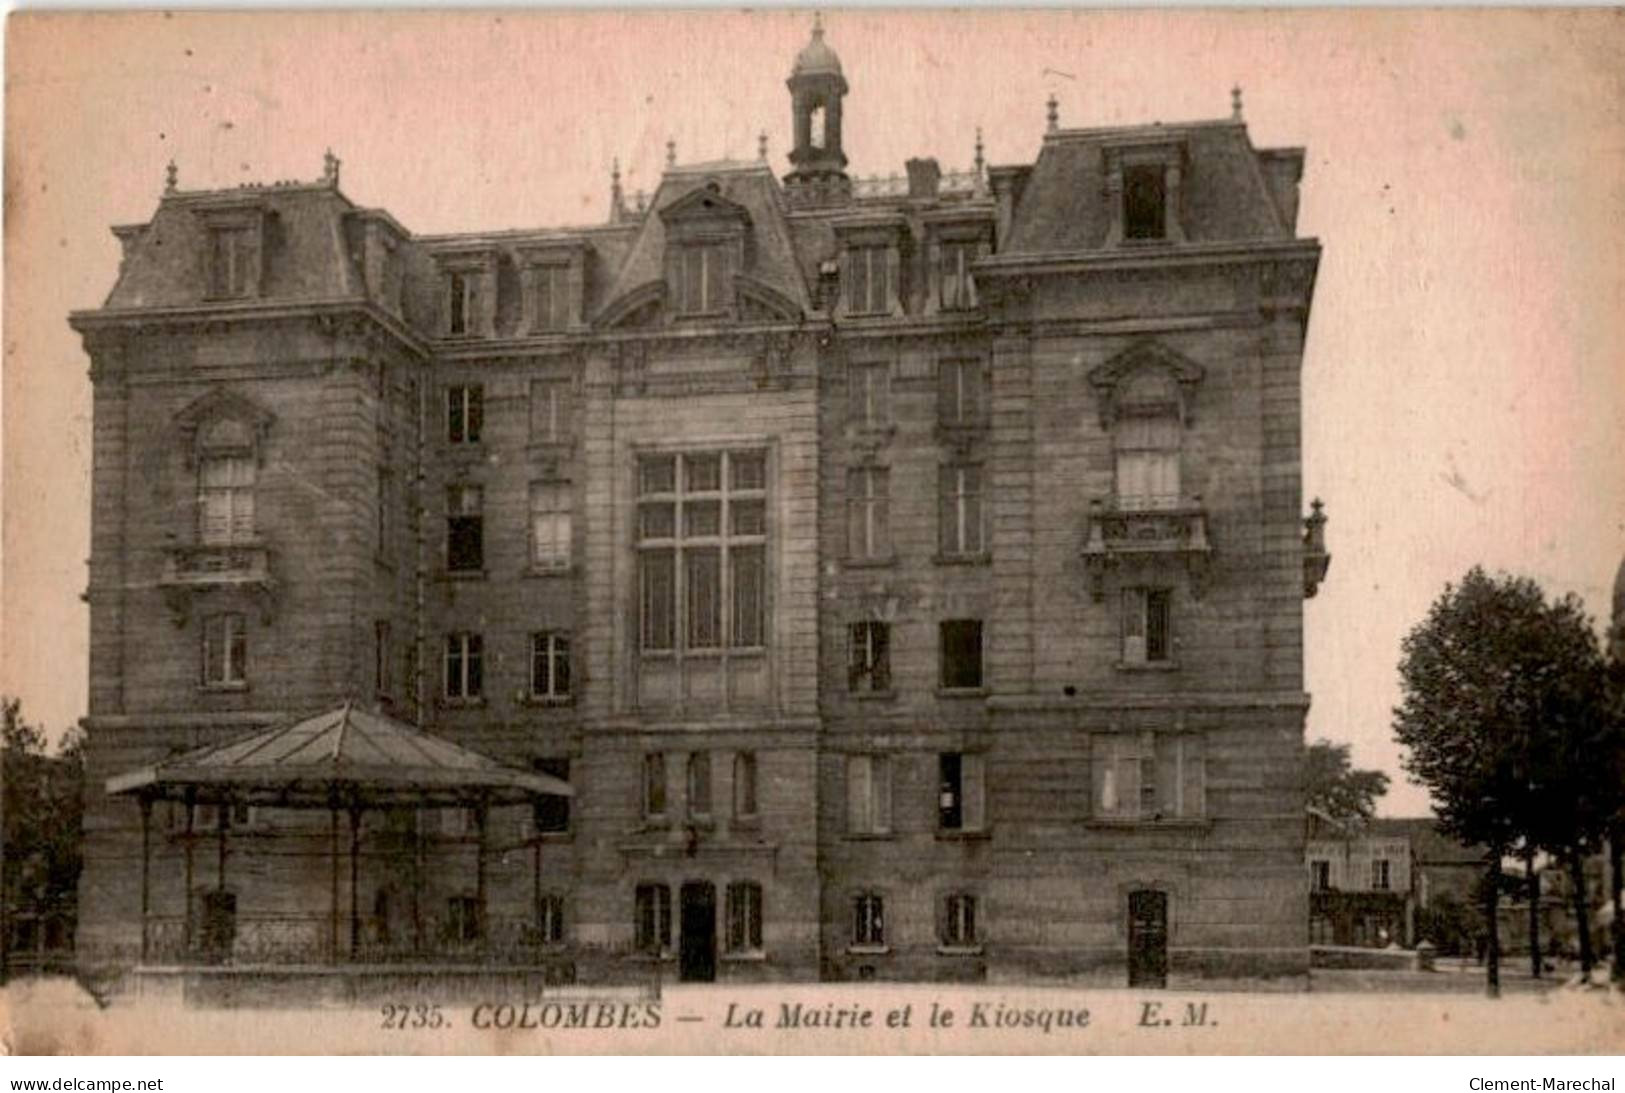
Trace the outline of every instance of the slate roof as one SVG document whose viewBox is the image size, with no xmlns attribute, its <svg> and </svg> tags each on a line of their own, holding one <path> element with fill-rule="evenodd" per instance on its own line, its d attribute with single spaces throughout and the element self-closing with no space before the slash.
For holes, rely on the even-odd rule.
<svg viewBox="0 0 1625 1093">
<path fill-rule="evenodd" d="M 571 786 L 556 778 L 513 768 L 394 719 L 346 704 L 336 709 L 220 744 L 203 747 L 107 780 L 108 794 L 146 792 L 172 800 L 191 794 L 205 802 L 229 799 L 287 807 L 327 808 L 334 802 L 371 807 L 470 804 L 482 796 L 490 803 L 527 803 L 542 795 L 571 796 Z"/>
<path fill-rule="evenodd" d="M 1062 131 L 1048 135 L 1015 208 L 1008 240 L 1002 254 L 1066 252 L 1103 248 L 1112 212 L 1106 198 L 1106 152 L 1117 143 L 1163 141 L 1184 143 L 1188 162 L 1182 176 L 1182 224 L 1189 244 L 1256 240 L 1287 240 L 1294 238 L 1241 122 L 1205 122 L 1117 129 Z"/>
</svg>

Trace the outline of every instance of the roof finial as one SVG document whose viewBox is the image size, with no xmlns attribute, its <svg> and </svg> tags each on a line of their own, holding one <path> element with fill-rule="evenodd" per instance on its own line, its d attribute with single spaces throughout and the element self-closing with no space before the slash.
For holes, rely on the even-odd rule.
<svg viewBox="0 0 1625 1093">
<path fill-rule="evenodd" d="M 676 165 L 676 143 L 674 139 L 669 139 L 666 143 L 666 167 L 671 168 Z"/>
<path fill-rule="evenodd" d="M 1058 100 L 1052 92 L 1047 101 L 1047 131 L 1052 133 L 1058 131 Z"/>
<path fill-rule="evenodd" d="M 768 157 L 768 136 L 767 131 L 763 130 L 758 133 L 758 161 L 766 163 Z"/>
<path fill-rule="evenodd" d="M 985 165 L 983 135 L 982 127 L 978 126 L 975 131 L 975 145 L 974 168 L 979 179 L 983 175 Z"/>
<path fill-rule="evenodd" d="M 625 216 L 625 204 L 619 160 L 616 156 L 612 162 L 612 183 L 610 217 L 612 223 L 619 223 Z"/>
<path fill-rule="evenodd" d="M 1239 83 L 1232 87 L 1231 92 L 1232 114 L 1232 120 L 1239 121 L 1243 120 L 1242 99 L 1242 89 Z"/>
<path fill-rule="evenodd" d="M 165 175 L 165 193 L 172 193 L 176 192 L 178 183 L 178 171 L 177 166 L 173 158 L 167 164 Z"/>
<path fill-rule="evenodd" d="M 324 157 L 324 164 L 323 179 L 326 183 L 335 188 L 339 186 L 341 160 L 335 156 L 330 146 L 326 151 Z"/>
<path fill-rule="evenodd" d="M 814 39 L 821 39 L 824 33 L 824 29 L 822 23 L 821 12 L 815 10 L 814 15 L 814 23 L 812 31 L 812 35 Z"/>
</svg>

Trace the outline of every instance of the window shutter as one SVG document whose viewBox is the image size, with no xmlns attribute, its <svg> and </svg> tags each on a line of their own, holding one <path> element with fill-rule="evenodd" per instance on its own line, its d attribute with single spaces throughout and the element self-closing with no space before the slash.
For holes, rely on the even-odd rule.
<svg viewBox="0 0 1625 1093">
<path fill-rule="evenodd" d="M 1098 817 L 1116 814 L 1118 807 L 1117 785 L 1113 765 L 1114 756 L 1111 742 L 1113 738 L 1104 734 L 1095 734 L 1092 739 L 1091 760 L 1093 791 L 1093 801 L 1092 814 Z"/>
<path fill-rule="evenodd" d="M 967 553 L 979 553 L 985 550 L 985 525 L 984 521 L 982 467 L 968 467 L 961 470 L 964 480 L 965 530 L 965 549 Z"/>
<path fill-rule="evenodd" d="M 869 470 L 870 497 L 869 508 L 869 552 L 871 556 L 882 557 L 890 553 L 889 526 L 889 472 L 885 469 L 878 468 Z"/>
<path fill-rule="evenodd" d="M 871 760 L 873 789 L 874 831 L 882 834 L 891 832 L 892 820 L 892 770 L 889 756 L 873 756 Z"/>
<path fill-rule="evenodd" d="M 943 465 L 939 470 L 939 549 L 944 554 L 954 554 L 959 552 L 957 490 L 958 468 Z"/>
<path fill-rule="evenodd" d="M 848 543 L 848 558 L 859 559 L 867 556 L 867 542 L 865 520 L 865 470 L 855 469 L 848 472 L 847 479 Z"/>
<path fill-rule="evenodd" d="M 961 378 L 963 406 L 961 412 L 963 421 L 967 423 L 979 422 L 982 418 L 984 396 L 985 372 L 980 363 L 976 361 L 964 361 L 959 363 L 958 369 L 962 374 Z"/>
<path fill-rule="evenodd" d="M 1144 661 L 1146 649 L 1144 619 L 1144 589 L 1123 589 L 1121 603 L 1121 622 L 1123 638 L 1123 661 L 1127 663 L 1139 663 Z"/>
<path fill-rule="evenodd" d="M 1180 737 L 1183 751 L 1182 773 L 1182 787 L 1183 791 L 1181 815 L 1192 817 L 1205 816 L 1205 743 L 1202 735 L 1191 734 Z"/>
<path fill-rule="evenodd" d="M 956 302 L 953 297 L 952 271 L 944 267 L 945 256 L 951 261 L 954 251 L 950 248 L 945 249 L 938 239 L 933 238 L 928 249 L 928 268 L 932 274 L 931 289 L 933 309 L 940 310 L 954 307 Z"/>
<path fill-rule="evenodd" d="M 884 291 L 879 301 L 879 310 L 890 312 L 898 310 L 902 295 L 902 289 L 900 281 L 900 255 L 897 246 L 883 247 L 885 278 Z"/>
<path fill-rule="evenodd" d="M 870 791 L 870 757 L 853 755 L 847 758 L 847 830 L 852 833 L 867 833 L 873 830 Z"/>
<path fill-rule="evenodd" d="M 243 542 L 253 539 L 255 527 L 255 497 L 252 485 L 248 481 L 234 487 L 229 495 L 231 499 L 231 521 L 229 534 L 232 541 Z M 249 461 L 243 460 L 244 465 Z"/>
<path fill-rule="evenodd" d="M 980 754 L 964 754 L 961 759 L 962 829 L 969 831 L 981 831 L 985 829 L 986 821 L 984 756 Z"/>
</svg>

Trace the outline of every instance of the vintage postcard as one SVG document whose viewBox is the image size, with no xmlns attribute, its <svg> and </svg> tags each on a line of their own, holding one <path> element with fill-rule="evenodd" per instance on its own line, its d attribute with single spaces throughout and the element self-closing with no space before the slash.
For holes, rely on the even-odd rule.
<svg viewBox="0 0 1625 1093">
<path fill-rule="evenodd" d="M 1625 1047 L 1618 992 L 1622 786 L 1616 714 L 1544 721 L 1593 731 L 1567 768 L 1516 767 L 1534 805 L 1500 813 L 1468 699 L 1432 686 L 1421 657 L 1466 655 L 1438 609 L 1506 572 L 1580 635 L 1565 700 L 1604 702 L 1625 641 L 1625 395 L 1619 353 L 1625 231 L 1624 35 L 1618 11 L 840 11 L 17 13 L 8 21 L 4 408 L 5 1046 L 14 1053 L 1614 1053 Z"/>
</svg>

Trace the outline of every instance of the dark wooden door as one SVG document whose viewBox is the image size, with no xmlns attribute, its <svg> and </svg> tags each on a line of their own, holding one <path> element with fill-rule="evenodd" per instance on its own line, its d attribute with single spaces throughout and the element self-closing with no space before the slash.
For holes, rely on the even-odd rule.
<svg viewBox="0 0 1625 1093">
<path fill-rule="evenodd" d="M 1167 967 L 1167 895 L 1158 890 L 1138 890 L 1129 894 L 1129 986 L 1166 987 Z"/>
<path fill-rule="evenodd" d="M 680 944 L 680 977 L 684 982 L 714 982 L 716 969 L 716 896 L 714 886 L 707 882 L 690 882 L 683 885 L 681 891 Z"/>
</svg>

